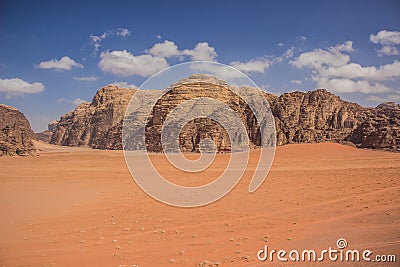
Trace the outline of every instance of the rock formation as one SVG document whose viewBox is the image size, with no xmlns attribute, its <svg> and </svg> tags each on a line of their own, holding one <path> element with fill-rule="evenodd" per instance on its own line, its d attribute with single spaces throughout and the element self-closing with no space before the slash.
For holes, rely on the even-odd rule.
<svg viewBox="0 0 400 267">
<path fill-rule="evenodd" d="M 0 104 L 0 156 L 4 155 L 8 155 L 12 156 L 17 155 L 31 155 L 35 152 L 35 148 L 32 139 L 34 139 L 34 134 L 27 119 L 26 118 L 23 113 L 12 107 Z"/>
<path fill-rule="evenodd" d="M 36 140 L 43 141 L 41 142 L 49 143 L 51 140 L 51 136 L 52 138 L 53 133 L 57 127 L 58 121 L 59 120 L 53 120 L 55 121 L 51 121 L 48 125 L 48 129 L 42 132 L 36 133 L 35 132 L 35 136 Z"/>
<path fill-rule="evenodd" d="M 384 103 L 375 108 L 366 108 L 354 103 L 345 101 L 324 89 L 320 89 L 309 92 L 298 92 L 286 93 L 280 96 L 264 93 L 264 97 L 268 102 L 275 121 L 277 146 L 292 143 L 332 142 L 349 143 L 364 148 L 388 149 L 394 151 L 400 151 L 400 108 L 398 104 L 390 103 Z M 83 103 L 73 111 L 61 117 L 51 139 L 51 143 L 72 146 L 86 146 L 102 149 L 122 149 L 121 137 L 122 133 L 122 122 L 128 103 L 136 90 L 125 89 L 114 86 L 108 86 L 99 90 L 91 103 Z M 134 140 L 135 132 L 130 133 L 132 137 L 129 146 L 133 148 L 146 146 L 148 150 L 156 152 L 162 151 L 161 142 L 161 130 L 164 122 L 171 110 L 188 100 L 197 97 L 210 97 L 224 103 L 237 113 L 245 126 L 251 146 L 256 147 L 260 145 L 260 135 L 257 122 L 249 108 L 243 100 L 227 88 L 234 88 L 211 76 L 203 75 L 194 75 L 170 86 L 166 92 L 156 103 L 146 122 L 146 133 L 145 144 L 140 140 Z M 200 142 L 204 138 L 210 138 L 216 143 L 218 151 L 230 151 L 230 140 L 220 124 L 208 118 L 199 118 L 188 122 L 182 129 L 179 135 L 179 144 L 182 151 L 198 151 Z M 143 95 L 141 102 L 137 109 L 129 112 L 138 118 L 146 117 L 143 107 L 150 104 L 152 98 L 161 96 L 162 91 L 145 91 Z"/>
<path fill-rule="evenodd" d="M 122 149 L 121 132 L 122 134 L 122 121 L 129 102 L 136 90 L 134 89 L 119 88 L 113 85 L 109 85 L 100 89 L 95 96 L 91 103 L 88 102 L 80 104 L 76 109 L 62 116 L 57 124 L 56 128 L 53 133 L 50 143 L 55 144 L 69 146 L 87 146 L 100 149 Z"/>
<path fill-rule="evenodd" d="M 366 148 L 382 149 L 389 150 L 400 151 L 400 105 L 392 102 L 387 102 L 377 106 L 369 117 L 364 121 L 348 136 L 347 140 L 357 145 L 357 147 Z"/>
</svg>

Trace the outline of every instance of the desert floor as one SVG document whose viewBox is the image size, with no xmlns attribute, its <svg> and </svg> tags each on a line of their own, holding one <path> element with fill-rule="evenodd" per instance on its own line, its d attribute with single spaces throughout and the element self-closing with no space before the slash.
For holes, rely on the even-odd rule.
<svg viewBox="0 0 400 267">
<path fill-rule="evenodd" d="M 213 262 L 222 266 L 261 266 L 282 265 L 276 259 L 262 263 L 257 258 L 257 252 L 267 244 L 270 249 L 313 249 L 318 250 L 336 248 L 336 239 L 345 238 L 348 243 L 348 249 L 371 249 L 374 254 L 397 254 L 397 263 L 373 264 L 359 263 L 359 266 L 396 266 L 400 260 L 400 153 L 366 150 L 331 143 L 278 146 L 273 166 L 266 181 L 255 193 L 249 194 L 247 190 L 258 156 L 257 151 L 253 151 L 248 169 L 241 181 L 227 196 L 212 204 L 197 208 L 176 208 L 157 202 L 142 191 L 130 176 L 121 151 L 104 151 L 85 149 L 62 148 L 38 143 L 39 153 L 33 157 L 0 157 L 0 266 L 195 266 L 205 261 Z M 152 159 L 160 171 L 171 175 L 170 179 L 179 184 L 190 186 L 207 182 L 215 178 L 219 171 L 210 172 L 196 177 L 186 173 L 170 170 L 162 155 L 153 155 Z M 218 155 L 213 170 L 223 170 L 229 155 Z M 343 266 L 345 263 L 325 261 L 324 266 Z M 302 266 L 315 265 L 308 263 L 298 263 Z"/>
</svg>

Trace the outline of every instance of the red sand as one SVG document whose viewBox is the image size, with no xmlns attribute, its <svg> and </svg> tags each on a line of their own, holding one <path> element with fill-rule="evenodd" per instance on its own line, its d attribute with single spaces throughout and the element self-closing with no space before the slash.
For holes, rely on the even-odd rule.
<svg viewBox="0 0 400 267">
<path fill-rule="evenodd" d="M 219 263 L 224 266 L 271 266 L 271 262 L 260 263 L 257 258 L 257 251 L 263 248 L 265 244 L 274 249 L 326 249 L 330 246 L 336 249 L 336 240 L 343 237 L 347 240 L 349 249 L 370 249 L 376 254 L 396 254 L 399 262 L 400 234 L 400 154 L 379 151 L 363 150 L 337 144 L 313 144 L 290 145 L 277 148 L 275 161 L 266 181 L 255 193 L 249 194 L 247 190 L 258 154 L 253 150 L 248 171 L 234 190 L 221 200 L 200 208 L 176 208 L 157 202 L 140 190 L 129 174 L 121 151 L 101 151 L 86 149 L 61 148 L 39 143 L 41 150 L 37 157 L 0 157 L 0 207 L 1 211 L 0 266 L 194 266 L 205 260 Z M 180 184 L 194 185 L 203 182 L 202 178 L 188 177 L 186 173 L 173 172 L 171 179 Z M 153 160 L 163 172 L 168 173 L 168 167 L 161 155 L 153 155 Z M 229 155 L 218 155 L 215 164 L 216 168 L 223 169 Z M 380 266 L 397 266 L 389 263 Z M 337 261 L 336 266 L 345 265 Z M 333 262 L 325 262 L 330 267 Z"/>
</svg>

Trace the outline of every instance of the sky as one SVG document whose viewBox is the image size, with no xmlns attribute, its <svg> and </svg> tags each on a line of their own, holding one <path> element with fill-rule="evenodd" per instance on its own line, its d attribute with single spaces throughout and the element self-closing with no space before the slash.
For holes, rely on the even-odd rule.
<svg viewBox="0 0 400 267">
<path fill-rule="evenodd" d="M 263 90 L 276 94 L 295 91 L 308 91 L 324 88 L 346 100 L 372 107 L 386 101 L 400 102 L 400 1 L 355 1 L 181 1 L 13 1 L 1 0 L 0 5 L 0 103 L 15 107 L 25 114 L 35 132 L 45 131 L 49 122 L 72 110 L 82 102 L 91 100 L 99 88 L 111 83 L 126 87 L 138 87 L 155 73 L 175 64 L 199 60 L 212 61 L 232 66 L 246 74 Z"/>
</svg>

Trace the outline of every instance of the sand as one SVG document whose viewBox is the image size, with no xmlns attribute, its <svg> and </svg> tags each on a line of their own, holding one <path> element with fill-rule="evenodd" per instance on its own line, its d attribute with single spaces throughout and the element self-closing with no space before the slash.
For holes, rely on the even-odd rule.
<svg viewBox="0 0 400 267">
<path fill-rule="evenodd" d="M 326 249 L 330 246 L 336 248 L 337 239 L 346 238 L 349 249 L 371 250 L 376 254 L 396 254 L 399 262 L 400 236 L 400 154 L 380 151 L 364 150 L 332 143 L 289 145 L 277 148 L 275 160 L 266 181 L 255 193 L 249 194 L 247 190 L 258 155 L 258 151 L 252 151 L 248 170 L 237 186 L 227 196 L 212 204 L 198 208 L 176 208 L 156 201 L 144 193 L 130 176 L 121 151 L 103 151 L 87 149 L 64 148 L 38 143 L 40 150 L 35 157 L 0 157 L 0 266 L 195 266 L 205 261 L 226 266 L 277 266 L 282 264 L 275 260 L 262 263 L 257 258 L 257 252 L 266 245 L 274 249 Z M 168 165 L 161 155 L 152 155 L 153 161 L 162 172 L 171 174 L 169 179 L 177 183 L 189 186 L 212 180 L 214 176 L 209 172 L 206 177 L 187 176 L 187 173 L 168 171 Z M 224 169 L 229 155 L 218 155 L 213 166 L 219 170 Z M 325 266 L 343 266 L 343 263 L 325 261 Z M 372 266 L 396 266 L 396 263 L 387 264 L 372 264 Z"/>
</svg>

